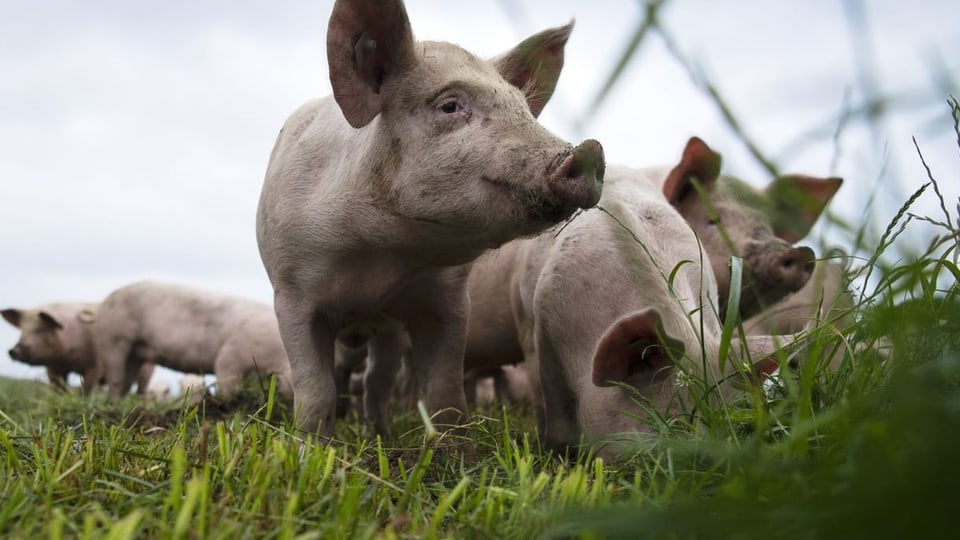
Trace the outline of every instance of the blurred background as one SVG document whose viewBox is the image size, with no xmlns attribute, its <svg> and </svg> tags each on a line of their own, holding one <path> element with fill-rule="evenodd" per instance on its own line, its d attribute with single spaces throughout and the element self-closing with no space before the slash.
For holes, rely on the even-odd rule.
<svg viewBox="0 0 960 540">
<path fill-rule="evenodd" d="M 18 2 L 2 0 L 0 7 L 0 307 L 27 307 L 58 300 L 100 300 L 116 287 L 141 279 L 169 280 L 271 301 L 271 290 L 259 259 L 254 236 L 254 214 L 269 153 L 285 117 L 305 100 L 330 93 L 324 43 L 331 1 L 312 0 L 133 3 L 117 0 Z M 558 89 L 540 120 L 568 141 L 596 138 L 603 142 L 608 162 L 638 167 L 674 164 L 689 136 L 698 135 L 724 156 L 724 171 L 762 187 L 777 171 L 842 176 L 846 182 L 831 206 L 831 214 L 805 243 L 839 246 L 857 254 L 857 238 L 870 247 L 909 196 L 929 179 L 918 148 L 952 210 L 960 192 L 960 159 L 948 97 L 959 97 L 960 3 L 946 0 L 664 1 L 591 0 L 449 2 L 410 0 L 407 6 L 416 38 L 453 41 L 485 57 L 501 53 L 532 33 L 576 19 Z M 887 255 L 906 258 L 926 246 L 931 237 L 921 227 L 908 230 Z M 44 371 L 12 362 L 4 353 L 0 359 L 0 375 L 38 378 Z M 942 216 L 935 194 L 925 192 L 910 211 L 920 215 Z M 13 347 L 19 332 L 0 323 L 0 351 Z"/>
</svg>

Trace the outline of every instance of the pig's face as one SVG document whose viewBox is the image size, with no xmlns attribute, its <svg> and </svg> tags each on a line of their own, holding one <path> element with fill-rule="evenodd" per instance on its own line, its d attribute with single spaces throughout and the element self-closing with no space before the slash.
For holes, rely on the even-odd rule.
<svg viewBox="0 0 960 540">
<path fill-rule="evenodd" d="M 536 121 L 522 92 L 505 80 L 492 65 L 457 47 L 440 43 L 425 43 L 422 63 L 397 82 L 396 106 L 384 110 L 380 127 L 389 133 L 391 151 L 385 163 L 394 172 L 386 176 L 393 182 L 383 186 L 384 205 L 407 217 L 465 229 L 491 231 L 497 245 L 515 236 L 534 233 L 569 216 L 576 208 L 593 206 L 599 198 L 604 163 L 602 150 L 597 142 L 586 142 L 577 149 L 553 136 Z"/>
<path fill-rule="evenodd" d="M 699 139 L 693 137 L 688 143 L 680 164 L 672 170 L 664 184 L 664 193 L 698 235 L 708 255 L 717 280 L 721 311 L 725 311 L 730 285 L 730 256 L 738 256 L 745 260 L 739 313 L 746 318 L 800 289 L 808 280 L 815 266 L 815 255 L 810 248 L 790 245 L 806 235 L 842 182 L 839 178 L 822 179 L 797 175 L 778 177 L 764 191 L 757 191 L 738 179 L 720 174 L 720 157 Z"/>
<path fill-rule="evenodd" d="M 810 248 L 793 246 L 775 235 L 774 231 L 766 214 L 756 210 L 742 200 L 728 193 L 714 191 L 712 198 L 712 210 L 701 204 L 695 204 L 680 210 L 698 234 L 708 255 L 717 280 L 720 297 L 724 307 L 730 290 L 730 256 L 743 257 L 744 266 L 740 302 L 740 314 L 745 317 L 758 312 L 792 292 L 799 290 L 808 280 L 815 265 L 815 254 Z M 739 182 L 734 179 L 723 177 L 720 182 Z"/>
<path fill-rule="evenodd" d="M 22 331 L 18 342 L 9 352 L 10 357 L 14 360 L 33 365 L 47 365 L 52 361 L 62 357 L 64 353 L 64 346 L 59 333 L 64 328 L 53 315 L 41 310 L 30 310 L 6 309 L 1 312 L 4 319 Z"/>
<path fill-rule="evenodd" d="M 429 228 L 460 233 L 466 242 L 480 241 L 492 247 L 518 236 L 535 233 L 572 214 L 575 209 L 594 206 L 599 199 L 605 160 L 599 143 L 590 139 L 575 148 L 540 126 L 536 118 L 552 94 L 563 64 L 563 51 L 573 24 L 535 34 L 504 55 L 486 62 L 452 43 L 414 42 L 402 3 L 336 2 L 328 30 L 327 43 L 330 78 L 336 100 L 349 124 L 356 128 L 368 127 L 374 151 L 363 164 L 376 183 L 371 188 L 372 203 L 386 212 Z"/>
</svg>

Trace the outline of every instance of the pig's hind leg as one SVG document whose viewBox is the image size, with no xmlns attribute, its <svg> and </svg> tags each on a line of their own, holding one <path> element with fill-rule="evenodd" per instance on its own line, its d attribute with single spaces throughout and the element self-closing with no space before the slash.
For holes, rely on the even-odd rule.
<svg viewBox="0 0 960 540">
<path fill-rule="evenodd" d="M 389 436 L 389 407 L 394 388 L 397 384 L 397 379 L 405 346 L 401 329 L 395 331 L 375 336 L 369 341 L 369 356 L 364 377 L 364 389 L 363 393 L 364 413 L 367 424 L 365 428 L 373 431 L 367 435 L 376 435 Z"/>
</svg>

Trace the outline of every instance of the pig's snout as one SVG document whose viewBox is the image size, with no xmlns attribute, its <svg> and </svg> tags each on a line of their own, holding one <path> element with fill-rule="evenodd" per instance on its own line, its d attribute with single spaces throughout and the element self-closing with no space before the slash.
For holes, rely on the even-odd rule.
<svg viewBox="0 0 960 540">
<path fill-rule="evenodd" d="M 565 202 L 581 208 L 590 208 L 597 204 L 600 198 L 605 168 L 605 158 L 601 144 L 593 139 L 589 139 L 577 146 L 572 153 L 563 160 L 557 170 L 550 179 L 550 189 Z"/>
<path fill-rule="evenodd" d="M 23 361 L 23 352 L 21 346 L 17 345 L 10 349 L 8 353 L 11 359 L 19 361 Z"/>
<path fill-rule="evenodd" d="M 784 286 L 794 290 L 798 290 L 804 286 L 811 276 L 816 263 L 815 254 L 809 247 L 795 247 L 779 255 L 776 262 L 777 274 L 779 279 Z"/>
</svg>

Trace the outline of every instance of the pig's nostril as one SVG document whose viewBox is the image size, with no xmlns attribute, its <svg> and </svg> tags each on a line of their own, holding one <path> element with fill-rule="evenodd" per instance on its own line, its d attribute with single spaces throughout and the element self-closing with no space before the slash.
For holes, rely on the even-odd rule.
<svg viewBox="0 0 960 540">
<path fill-rule="evenodd" d="M 576 148 L 572 162 L 566 174 L 567 178 L 576 179 L 585 178 L 602 182 L 605 169 L 604 153 L 599 142 L 591 139 L 584 142 Z"/>
</svg>

